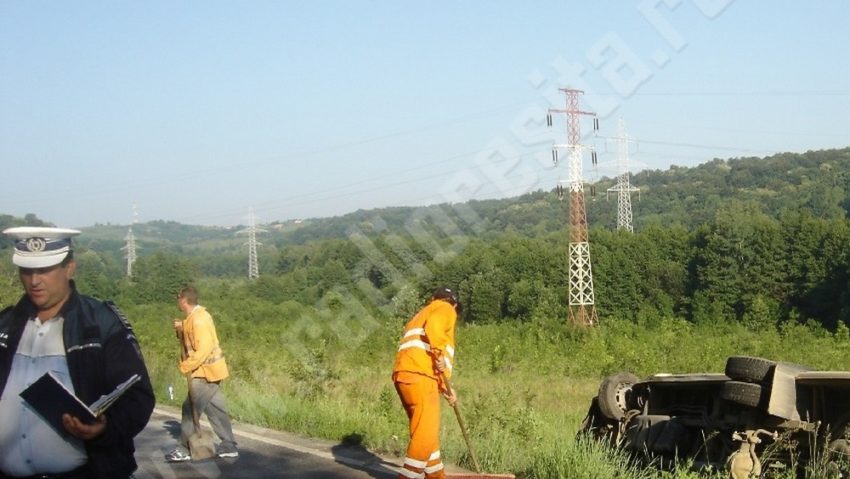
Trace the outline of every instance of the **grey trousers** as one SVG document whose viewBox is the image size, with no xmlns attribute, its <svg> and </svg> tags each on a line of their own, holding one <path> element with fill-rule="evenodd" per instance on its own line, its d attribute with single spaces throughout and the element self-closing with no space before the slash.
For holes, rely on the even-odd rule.
<svg viewBox="0 0 850 479">
<path fill-rule="evenodd" d="M 199 416 L 206 414 L 215 434 L 220 438 L 222 448 L 235 448 L 236 444 L 233 434 L 231 423 L 224 396 L 220 390 L 219 382 L 209 382 L 200 378 L 192 378 L 192 397 L 194 401 L 194 407 Z M 188 395 L 182 406 L 181 441 L 184 447 L 188 447 L 188 439 L 195 431 L 190 400 Z"/>
</svg>

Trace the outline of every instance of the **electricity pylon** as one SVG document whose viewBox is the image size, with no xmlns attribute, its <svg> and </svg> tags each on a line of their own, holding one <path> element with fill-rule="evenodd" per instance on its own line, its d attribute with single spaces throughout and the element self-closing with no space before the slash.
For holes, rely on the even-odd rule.
<svg viewBox="0 0 850 479">
<path fill-rule="evenodd" d="M 628 170 L 629 164 L 629 143 L 635 141 L 626 134 L 624 120 L 621 118 L 618 122 L 618 137 L 614 139 L 618 140 L 618 157 L 617 166 L 618 174 L 616 186 L 608 189 L 607 192 L 617 192 L 618 198 L 617 230 L 626 230 L 633 233 L 631 199 L 631 193 L 640 191 L 639 189 L 630 186 L 630 175 Z"/>
<path fill-rule="evenodd" d="M 248 243 L 247 241 L 249 259 L 248 264 L 248 279 L 257 279 L 259 276 L 259 272 L 257 252 L 257 246 L 262 244 L 256 241 L 256 234 L 264 232 L 266 231 L 256 227 L 256 220 L 254 214 L 253 209 L 249 209 L 249 227 L 238 232 L 239 234 L 244 233 L 248 235 Z"/>
<path fill-rule="evenodd" d="M 125 257 L 127 261 L 126 266 L 126 277 L 132 277 L 132 267 L 137 258 L 137 248 L 135 239 L 132 228 L 132 225 L 137 222 L 138 215 L 135 203 L 133 206 L 133 220 L 128 229 L 128 233 L 125 237 L 126 245 L 120 249 L 126 250 L 126 255 Z"/>
<path fill-rule="evenodd" d="M 583 149 L 591 149 L 594 166 L 596 162 L 596 153 L 593 148 L 581 144 L 580 115 L 588 115 L 593 117 L 594 131 L 598 130 L 598 119 L 594 112 L 581 111 L 578 107 L 578 95 L 585 93 L 581 90 L 560 88 L 566 97 L 564 109 L 548 109 L 547 124 L 552 127 L 552 113 L 565 113 L 567 118 L 567 144 L 553 144 L 553 160 L 557 165 L 559 149 L 569 149 L 570 157 L 567 187 L 570 199 L 569 252 L 569 319 L 571 323 L 582 326 L 589 326 L 598 323 L 598 318 L 595 306 L 593 282 L 582 173 Z M 558 184 L 559 197 L 563 197 L 563 186 Z"/>
</svg>

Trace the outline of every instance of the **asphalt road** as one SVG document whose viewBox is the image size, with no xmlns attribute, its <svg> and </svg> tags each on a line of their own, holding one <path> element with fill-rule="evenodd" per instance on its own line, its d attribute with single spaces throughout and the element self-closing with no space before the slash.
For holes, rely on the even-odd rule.
<svg viewBox="0 0 850 479">
<path fill-rule="evenodd" d="M 241 478 L 354 479 L 395 479 L 400 464 L 398 459 L 380 457 L 355 444 L 347 445 L 302 438 L 288 434 L 243 424 L 234 423 L 234 433 L 239 444 L 240 455 L 238 459 L 214 459 L 176 463 L 166 463 L 163 455 L 176 447 L 179 434 L 179 416 L 177 411 L 157 408 L 145 430 L 136 439 L 136 459 L 140 467 L 135 475 L 136 479 Z M 202 422 L 203 427 L 209 428 L 208 424 Z"/>
</svg>

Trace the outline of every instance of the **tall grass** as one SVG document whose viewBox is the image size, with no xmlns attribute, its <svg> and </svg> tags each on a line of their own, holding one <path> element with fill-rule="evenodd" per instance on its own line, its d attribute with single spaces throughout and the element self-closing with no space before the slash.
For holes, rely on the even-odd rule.
<svg viewBox="0 0 850 479">
<path fill-rule="evenodd" d="M 614 372 L 627 371 L 643 376 L 657 372 L 722 372 L 728 355 L 751 355 L 806 364 L 821 369 L 847 369 L 850 364 L 850 339 L 844 327 L 834 334 L 813 326 L 790 324 L 758 331 L 727 323 L 697 325 L 673 318 L 661 318 L 646 325 L 610 319 L 591 329 L 576 329 L 559 321 L 459 325 L 457 367 L 454 384 L 479 459 L 485 471 L 514 473 L 525 479 L 577 478 L 724 477 L 718 472 L 692 472 L 687 461 L 668 469 L 642 467 L 624 455 L 591 441 L 576 440 L 578 428 L 602 377 Z M 390 380 L 396 342 L 404 319 L 370 321 L 368 327 L 350 328 L 344 325 L 359 321 L 347 311 L 319 316 L 292 304 L 278 309 L 288 315 L 270 317 L 269 308 L 228 308 L 229 300 L 207 305 L 215 317 L 233 377 L 224 383 L 233 416 L 241 421 L 337 441 L 356 434 L 372 450 L 402 456 L 407 442 L 407 422 Z M 177 345 L 169 320 L 173 306 L 156 307 L 132 307 L 126 311 L 136 328 L 160 402 L 178 404 L 185 395 L 185 383 L 176 371 Z M 442 449 L 444 460 L 471 468 L 472 463 L 450 407 L 443 407 Z M 178 391 L 173 401 L 164 396 L 169 383 Z M 303 318 L 308 317 L 313 329 L 305 332 Z"/>
</svg>

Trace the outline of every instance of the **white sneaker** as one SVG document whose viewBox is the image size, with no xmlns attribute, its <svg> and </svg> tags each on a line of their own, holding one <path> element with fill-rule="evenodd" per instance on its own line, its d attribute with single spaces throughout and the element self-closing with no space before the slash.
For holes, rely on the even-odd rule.
<svg viewBox="0 0 850 479">
<path fill-rule="evenodd" d="M 168 462 L 182 462 L 191 460 L 191 456 L 183 451 L 181 448 L 177 448 L 165 455 L 165 460 Z"/>
</svg>

